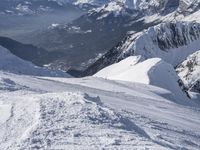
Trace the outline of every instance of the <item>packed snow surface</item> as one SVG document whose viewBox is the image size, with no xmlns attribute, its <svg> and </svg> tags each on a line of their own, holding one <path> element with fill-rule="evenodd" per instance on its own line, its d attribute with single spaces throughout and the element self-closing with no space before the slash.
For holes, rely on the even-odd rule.
<svg viewBox="0 0 200 150">
<path fill-rule="evenodd" d="M 184 99 L 186 99 L 180 87 L 178 83 L 180 79 L 177 75 L 173 66 L 165 62 L 159 58 L 153 58 L 142 61 L 142 60 L 141 56 L 131 56 L 123 60 L 118 63 L 114 64 L 103 69 L 93 76 L 114 80 L 120 80 L 124 81 L 135 82 L 151 85 L 153 85 L 167 89 L 172 92 L 180 98 L 181 97 L 182 97 L 180 102 L 182 101 L 183 103 Z"/>
<path fill-rule="evenodd" d="M 200 131 L 200 110 L 198 105 L 189 100 L 182 104 L 175 103 L 173 99 L 178 97 L 168 90 L 153 86 L 142 84 L 107 80 L 100 78 L 90 77 L 77 79 L 69 78 L 41 77 L 21 75 L 0 71 L 0 111 L 1 115 L 0 120 L 0 149 L 14 150 L 23 149 L 120 149 L 157 149 L 161 150 L 178 149 L 199 149 Z"/>
</svg>

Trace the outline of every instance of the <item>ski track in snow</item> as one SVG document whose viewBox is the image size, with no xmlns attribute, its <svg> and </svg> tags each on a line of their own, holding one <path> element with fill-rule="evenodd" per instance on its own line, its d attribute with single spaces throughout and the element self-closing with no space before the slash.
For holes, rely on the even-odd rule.
<svg viewBox="0 0 200 150">
<path fill-rule="evenodd" d="M 161 150 L 168 149 L 200 149 L 199 139 L 200 141 L 200 109 L 183 105 L 177 104 L 170 100 L 171 93 L 169 91 L 155 87 L 146 85 L 112 81 L 90 77 L 81 79 L 49 78 L 23 76 L 0 72 L 1 78 L 7 78 L 10 82 L 1 82 L 6 80 L 0 80 L 0 84 L 2 87 L 0 94 L 0 113 L 5 107 L 4 112 L 9 112 L 9 115 L 5 117 L 3 122 L 0 122 L 0 149 L 5 149 L 10 150 L 17 149 L 21 150 L 28 149 L 121 149 L 157 149 Z M 10 90 L 10 87 L 14 88 L 16 90 Z M 14 84 L 6 84 L 8 83 L 16 83 Z"/>
</svg>

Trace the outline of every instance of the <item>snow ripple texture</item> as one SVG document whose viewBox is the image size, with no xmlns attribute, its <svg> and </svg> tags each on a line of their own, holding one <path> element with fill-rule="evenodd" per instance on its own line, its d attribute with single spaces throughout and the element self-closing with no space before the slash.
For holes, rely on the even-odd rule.
<svg viewBox="0 0 200 150">
<path fill-rule="evenodd" d="M 15 138 L 21 134 L 23 135 L 18 140 L 11 143 L 6 143 L 6 138 L 3 137 L 6 148 L 2 144 L 0 148 L 7 149 L 18 149 L 22 150 L 27 149 L 42 149 L 40 150 L 49 149 L 85 149 L 108 148 L 116 149 L 117 148 L 129 148 L 136 147 L 139 149 L 143 149 L 143 147 L 150 148 L 155 145 L 151 141 L 149 136 L 139 127 L 133 122 L 126 117 L 119 114 L 110 108 L 104 106 L 99 97 L 91 97 L 86 94 L 66 92 L 64 93 L 56 94 L 52 93 L 39 96 L 35 96 L 32 100 L 32 104 L 28 103 L 22 107 L 21 103 L 25 103 L 25 99 L 13 106 L 12 110 L 15 117 L 11 117 L 7 124 L 7 133 L 5 137 L 9 135 Z M 17 129 L 26 128 L 25 132 Z"/>
</svg>

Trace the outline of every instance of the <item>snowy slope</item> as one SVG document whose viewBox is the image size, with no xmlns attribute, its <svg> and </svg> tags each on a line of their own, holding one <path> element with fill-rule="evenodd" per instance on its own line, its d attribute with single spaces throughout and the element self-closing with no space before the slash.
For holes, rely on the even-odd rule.
<svg viewBox="0 0 200 150">
<path fill-rule="evenodd" d="M 16 75 L 0 71 L 0 78 L 9 80 L 15 88 L 15 90 L 9 90 L 9 84 L 0 90 L 0 110 L 1 114 L 0 121 L 0 149 L 16 150 L 21 149 L 104 149 L 148 149 L 152 150 L 157 149 L 161 150 L 180 149 L 189 149 L 198 150 L 200 147 L 199 143 L 200 137 L 199 117 L 200 113 L 199 107 L 194 108 L 189 101 L 183 105 L 178 104 L 172 101 L 175 95 L 164 89 L 147 85 L 132 83 L 111 81 L 92 77 L 79 79 L 55 78 L 41 78 L 30 76 Z M 2 81 L 0 85 L 5 85 Z"/>
<path fill-rule="evenodd" d="M 11 52 L 1 46 L 0 47 L 0 70 L 4 70 L 5 71 L 14 73 L 19 74 L 33 75 L 40 76 L 56 76 L 65 77 L 69 76 L 69 75 L 61 71 L 53 71 L 38 67 L 29 62 L 25 61 L 10 53 Z"/>
<path fill-rule="evenodd" d="M 62 72 L 52 71 L 36 67 L 31 63 L 24 61 L 13 55 L 7 50 L 0 46 L 0 140 L 0 149 L 12 150 L 33 149 L 47 150 L 54 149 L 129 149 L 143 150 L 145 149 L 156 150 L 200 150 L 200 103 L 188 98 L 179 86 L 178 82 L 180 77 L 185 83 L 193 82 L 199 75 L 199 52 L 195 53 L 189 57 L 178 68 L 179 76 L 175 73 L 174 67 L 181 62 L 190 54 L 200 49 L 200 24 L 193 22 L 171 22 L 169 23 L 163 23 L 136 34 L 131 34 L 116 47 L 103 56 L 99 64 L 92 69 L 113 64 L 102 70 L 92 77 L 78 78 L 59 78 L 67 75 Z M 103 20 L 110 14 L 117 16 L 124 15 L 124 9 L 136 9 L 142 11 L 147 15 L 151 15 L 154 13 L 167 13 L 172 11 L 179 5 L 176 5 L 178 1 L 170 0 L 119 0 L 124 3 L 111 2 L 92 11 L 101 13 L 99 19 Z M 52 0 L 57 1 L 60 6 L 68 2 L 78 5 L 86 4 L 99 5 L 107 3 L 107 0 Z M 180 13 L 188 8 L 189 11 L 195 11 L 198 7 L 198 1 L 179 0 L 184 2 L 184 6 L 179 7 Z M 198 100 L 200 96 L 196 93 L 192 93 L 194 97 Z M 46 77 L 48 76 L 59 76 L 57 77 Z M 190 64 L 191 60 L 194 64 Z M 188 81 L 186 77 L 190 77 Z"/>
<path fill-rule="evenodd" d="M 180 79 L 179 78 L 176 73 L 172 65 L 169 64 L 163 61 L 159 58 L 153 58 L 140 62 L 138 62 L 139 58 L 140 60 L 142 59 L 137 57 L 132 56 L 125 59 L 120 62 L 107 67 L 103 69 L 93 76 L 102 77 L 107 79 L 116 80 L 120 80 L 124 81 L 135 82 L 152 85 L 159 87 L 161 87 L 170 91 L 179 97 L 181 100 L 180 102 L 185 100 L 183 99 L 187 99 L 185 94 L 181 89 L 178 83 Z"/>
<path fill-rule="evenodd" d="M 116 63 L 105 68 L 101 70 L 97 73 L 94 76 L 106 78 L 112 78 L 114 76 L 118 75 L 127 71 L 128 70 L 129 70 L 138 63 L 143 60 L 141 57 L 142 56 L 131 56 L 123 60 L 118 63 Z"/>
<path fill-rule="evenodd" d="M 123 51 L 120 57 L 122 57 L 128 55 L 142 55 L 144 58 L 159 57 L 166 61 L 175 66 L 179 63 L 183 61 L 188 55 L 198 50 L 200 46 L 199 42 L 200 38 L 199 36 L 200 30 L 200 26 L 198 23 L 192 22 L 170 22 L 166 23 L 163 23 L 156 26 L 150 27 L 149 29 L 139 36 L 138 36 L 136 40 L 132 42 L 128 48 L 123 50 Z"/>
</svg>

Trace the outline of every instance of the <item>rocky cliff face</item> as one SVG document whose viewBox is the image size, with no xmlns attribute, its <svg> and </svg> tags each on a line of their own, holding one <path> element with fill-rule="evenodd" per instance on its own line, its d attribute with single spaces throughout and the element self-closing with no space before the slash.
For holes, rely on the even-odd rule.
<svg viewBox="0 0 200 150">
<path fill-rule="evenodd" d="M 181 63 L 181 64 L 177 66 L 176 70 L 179 76 L 183 82 L 183 83 L 187 89 L 188 90 L 194 92 L 200 92 L 200 51 L 198 51 L 194 53 L 187 57 L 187 59 Z"/>
<path fill-rule="evenodd" d="M 188 15 L 194 12 L 199 10 L 200 6 L 200 0 L 180 0 L 178 9 L 177 10 L 177 11 L 179 14 Z"/>
<path fill-rule="evenodd" d="M 130 50 L 128 49 L 123 52 L 121 56 L 121 57 L 128 55 L 142 55 L 144 58 L 159 57 L 166 61 L 167 62 L 175 66 L 181 62 L 190 54 L 198 50 L 200 46 L 199 42 L 200 40 L 200 24 L 193 22 L 171 22 L 167 23 L 163 23 L 153 27 L 151 27 L 136 39 L 133 44 Z"/>
<path fill-rule="evenodd" d="M 120 43 L 116 47 L 112 49 L 101 58 L 94 64 L 86 70 L 85 74 L 92 74 L 108 65 L 110 65 L 132 55 L 141 55 L 145 59 L 156 57 L 158 57 L 175 66 L 182 62 L 188 55 L 196 51 L 200 48 L 200 24 L 193 22 L 171 22 L 167 23 L 163 23 L 149 28 L 145 31 L 137 34 L 129 35 Z"/>
</svg>

